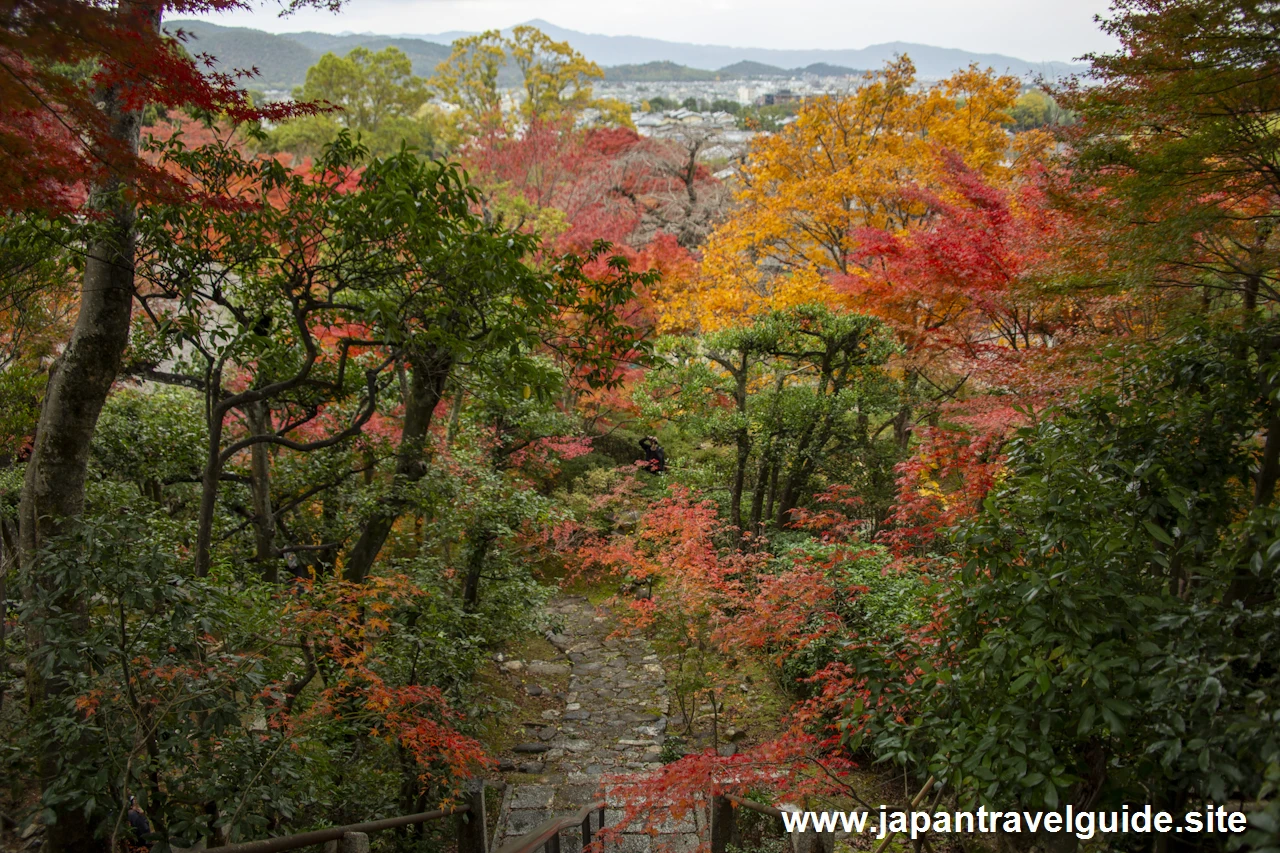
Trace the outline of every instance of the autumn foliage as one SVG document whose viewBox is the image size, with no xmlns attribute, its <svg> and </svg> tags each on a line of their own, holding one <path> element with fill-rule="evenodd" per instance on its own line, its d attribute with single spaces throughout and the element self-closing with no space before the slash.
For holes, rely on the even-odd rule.
<svg viewBox="0 0 1280 853">
<path fill-rule="evenodd" d="M 716 127 L 691 122 L 659 137 L 637 134 L 628 105 L 595 97 L 601 68 L 529 25 L 461 38 L 429 81 L 396 49 L 321 58 L 297 102 L 253 103 L 251 70 L 218 74 L 162 16 L 228 10 L 239 2 L 17 0 L 0 38 L 0 594 L 0 760 L 5 834 L 11 809 L 52 853 L 119 849 L 130 841 L 126 803 L 139 799 L 162 846 L 213 846 L 453 804 L 467 780 L 500 772 L 494 758 L 528 697 L 493 663 L 554 626 L 541 606 L 561 584 L 605 596 L 617 631 L 645 636 L 660 659 L 671 703 L 641 772 L 600 780 L 627 825 L 653 828 L 704 810 L 718 793 L 858 806 L 932 778 L 934 802 L 1034 809 L 1232 801 L 1252 810 L 1250 845 L 1274 849 L 1280 757 L 1275 738 L 1280 420 L 1275 66 L 1273 7 L 1222 0 L 1118 0 L 1106 28 L 1121 50 L 1093 58 L 1095 79 L 1027 94 L 1027 82 L 973 66 L 925 83 L 904 55 L 843 91 L 802 99 L 789 119 L 734 152 Z M 438 843 L 406 832 L 385 843 L 407 849 Z M 937 836 L 937 853 L 965 845 Z"/>
</svg>

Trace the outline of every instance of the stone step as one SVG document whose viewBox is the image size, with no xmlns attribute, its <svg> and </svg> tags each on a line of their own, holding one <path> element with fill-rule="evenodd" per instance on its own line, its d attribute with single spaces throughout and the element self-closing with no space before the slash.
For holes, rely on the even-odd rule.
<svg viewBox="0 0 1280 853">
<path fill-rule="evenodd" d="M 608 614 L 591 606 L 585 598 L 559 596 L 547 608 L 560 620 L 554 643 L 568 658 L 571 664 L 530 661 L 505 670 L 513 677 L 558 666 L 557 674 L 568 674 L 571 682 L 562 707 L 542 712 L 543 720 L 523 723 L 517 754 L 504 761 L 503 767 L 530 774 L 536 768 L 538 780 L 510 785 L 505 792 L 494 843 L 499 846 L 520 837 L 550 818 L 572 814 L 599 796 L 603 778 L 657 769 L 667 724 L 668 701 L 663 670 L 650 644 L 642 638 L 613 636 L 614 625 Z M 693 817 L 677 822 L 658 823 L 654 837 L 640 830 L 622 833 L 609 847 L 622 853 L 690 853 L 698 847 L 700 822 Z M 577 853 L 581 845 L 579 829 L 563 831 L 560 844 L 563 853 Z M 611 826 L 622 814 L 616 809 L 606 816 Z"/>
</svg>

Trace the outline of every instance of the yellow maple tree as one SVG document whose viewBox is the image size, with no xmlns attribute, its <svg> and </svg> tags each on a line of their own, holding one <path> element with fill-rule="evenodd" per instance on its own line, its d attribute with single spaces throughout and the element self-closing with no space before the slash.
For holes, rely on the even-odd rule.
<svg viewBox="0 0 1280 853">
<path fill-rule="evenodd" d="M 507 62 L 506 41 L 498 30 L 490 30 L 483 33 L 458 39 L 453 42 L 451 56 L 439 65 L 430 83 L 432 90 L 444 101 L 459 108 L 466 121 L 475 127 L 491 129 L 502 122 L 502 92 L 499 85 L 499 75 Z"/>
<path fill-rule="evenodd" d="M 900 232 L 920 222 L 928 211 L 905 188 L 932 185 L 942 166 L 941 150 L 950 149 L 989 179 L 1000 182 L 1009 165 L 1012 142 L 1005 128 L 1020 89 L 1018 79 L 970 67 L 932 86 L 917 86 L 914 65 L 902 56 L 879 71 L 868 73 L 852 93 L 806 99 L 793 123 L 755 143 L 742 172 L 736 211 L 708 240 L 698 280 L 683 282 L 662 294 L 661 324 L 665 330 L 716 330 L 763 311 L 814 302 L 845 305 L 849 297 L 837 295 L 828 284 L 831 275 L 858 275 L 858 229 L 871 228 Z"/>
<path fill-rule="evenodd" d="M 521 73 L 525 91 L 520 110 L 527 119 L 555 119 L 568 111 L 576 113 L 584 109 L 592 103 L 592 80 L 603 79 L 604 74 L 598 65 L 588 60 L 570 46 L 568 42 L 557 42 L 538 29 L 528 25 L 514 27 L 508 45 L 511 58 Z"/>
<path fill-rule="evenodd" d="M 525 122 L 573 120 L 589 107 L 599 110 L 601 123 L 630 126 L 630 108 L 613 99 L 594 99 L 593 82 L 604 78 L 603 70 L 563 41 L 557 42 L 534 26 L 522 25 L 514 28 L 508 38 L 496 30 L 455 40 L 450 57 L 439 65 L 431 82 L 433 90 L 443 100 L 460 108 L 463 121 L 474 131 L 498 130 L 504 128 L 504 87 L 503 72 L 509 68 L 518 74 L 522 90 L 513 100 L 519 100 L 518 117 Z"/>
</svg>

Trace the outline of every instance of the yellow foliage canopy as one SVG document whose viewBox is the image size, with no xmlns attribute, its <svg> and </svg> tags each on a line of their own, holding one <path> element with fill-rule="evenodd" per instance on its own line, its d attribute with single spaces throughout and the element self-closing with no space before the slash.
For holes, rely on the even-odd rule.
<svg viewBox="0 0 1280 853">
<path fill-rule="evenodd" d="M 522 25 L 514 28 L 508 38 L 496 30 L 455 40 L 450 58 L 439 65 L 431 82 L 435 91 L 443 100 L 460 108 L 464 121 L 476 132 L 496 131 L 504 128 L 504 94 L 499 79 L 509 64 L 519 73 L 523 89 L 519 102 L 519 116 L 523 122 L 572 120 L 588 108 L 599 109 L 604 124 L 630 125 L 629 109 L 615 100 L 593 98 L 593 82 L 604 77 L 602 70 L 571 47 L 568 42 L 557 42 L 533 26 Z"/>
<path fill-rule="evenodd" d="M 904 56 L 877 72 L 868 73 L 856 90 L 846 95 L 821 97 L 805 101 L 794 123 L 756 143 L 744 168 L 735 213 L 709 238 L 699 279 L 679 291 L 664 294 L 665 314 L 659 319 L 665 329 L 716 330 L 760 312 L 811 302 L 840 304 L 849 298 L 835 294 L 827 282 L 831 274 L 859 275 L 857 230 L 871 228 L 900 232 L 920 222 L 927 211 L 904 190 L 911 186 L 935 186 L 942 169 L 941 150 L 955 151 L 971 167 L 998 184 L 1008 180 L 1011 141 L 1005 126 L 1020 89 L 1018 79 L 971 67 L 929 88 L 916 85 L 914 65 Z"/>
</svg>

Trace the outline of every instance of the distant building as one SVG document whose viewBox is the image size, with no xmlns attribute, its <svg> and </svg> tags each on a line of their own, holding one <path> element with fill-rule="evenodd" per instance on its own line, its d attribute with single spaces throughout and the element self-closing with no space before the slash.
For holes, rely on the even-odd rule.
<svg viewBox="0 0 1280 853">
<path fill-rule="evenodd" d="M 685 145 L 698 141 L 702 146 L 697 159 L 705 161 L 728 161 L 744 156 L 752 141 L 759 134 L 755 131 L 737 129 L 735 116 L 727 112 L 696 112 L 684 108 L 663 112 L 632 112 L 632 122 L 640 136 L 658 139 L 669 139 Z"/>
<path fill-rule="evenodd" d="M 754 101 L 756 106 L 767 106 L 782 105 L 802 102 L 805 96 L 794 92 L 790 89 L 781 89 L 776 92 L 763 94 L 757 97 Z"/>
<path fill-rule="evenodd" d="M 704 132 L 721 133 L 736 132 L 736 118 L 731 114 L 723 111 L 711 112 L 700 112 L 683 108 L 659 113 L 632 112 L 632 121 L 639 135 L 644 136 L 674 138 L 679 136 L 687 129 L 697 128 Z"/>
</svg>

